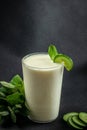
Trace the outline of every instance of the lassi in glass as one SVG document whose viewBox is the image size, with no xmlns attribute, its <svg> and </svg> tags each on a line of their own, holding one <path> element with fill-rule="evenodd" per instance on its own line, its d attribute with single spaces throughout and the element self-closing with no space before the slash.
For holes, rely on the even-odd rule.
<svg viewBox="0 0 87 130">
<path fill-rule="evenodd" d="M 34 53 L 29 55 L 28 55 L 23 58 L 22 61 L 23 73 L 24 85 L 25 93 L 26 103 L 30 110 L 30 113 L 29 118 L 34 121 L 43 123 L 50 122 L 56 119 L 58 116 L 60 104 L 61 91 L 62 85 L 63 74 L 64 68 L 62 64 L 54 63 L 53 62 L 50 58 L 48 54 L 46 53 Z"/>
</svg>

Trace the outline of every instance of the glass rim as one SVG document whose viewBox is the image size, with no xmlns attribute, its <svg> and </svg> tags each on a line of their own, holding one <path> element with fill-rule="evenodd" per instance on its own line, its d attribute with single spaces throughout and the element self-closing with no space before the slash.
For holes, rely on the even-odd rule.
<svg viewBox="0 0 87 130">
<path fill-rule="evenodd" d="M 62 64 L 58 63 L 60 64 L 56 63 L 55 62 L 56 65 L 52 67 L 40 67 L 42 68 L 39 67 L 28 65 L 24 62 L 24 60 L 31 56 L 35 55 L 44 54 L 48 55 L 48 53 L 46 52 L 34 52 L 36 53 L 32 53 L 25 55 L 22 59 L 22 64 L 28 68 L 34 69 L 35 70 L 39 70 L 37 69 L 42 70 L 46 70 L 55 69 L 59 69 L 64 65 Z M 61 66 L 58 66 L 59 65 Z"/>
</svg>

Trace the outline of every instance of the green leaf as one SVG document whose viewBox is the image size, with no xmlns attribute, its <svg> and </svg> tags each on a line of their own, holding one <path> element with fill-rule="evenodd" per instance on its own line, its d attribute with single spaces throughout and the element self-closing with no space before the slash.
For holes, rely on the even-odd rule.
<svg viewBox="0 0 87 130">
<path fill-rule="evenodd" d="M 6 105 L 7 102 L 5 97 L 0 97 L 0 105 Z"/>
<path fill-rule="evenodd" d="M 21 93 L 17 92 L 16 92 L 12 94 L 7 96 L 6 99 L 9 104 L 13 105 L 18 104 L 22 104 L 24 101 L 24 97 Z"/>
<path fill-rule="evenodd" d="M 58 52 L 55 46 L 54 45 L 50 45 L 48 48 L 48 53 L 51 59 L 54 60 L 54 58 L 58 53 Z"/>
<path fill-rule="evenodd" d="M 4 104 L 1 105 L 1 102 L 0 104 L 0 112 L 5 111 L 7 111 L 7 106 Z"/>
<path fill-rule="evenodd" d="M 7 88 L 2 86 L 1 88 L 0 86 L 0 92 L 4 92 L 2 93 L 7 94 Z"/>
<path fill-rule="evenodd" d="M 22 79 L 19 75 L 15 75 L 11 80 L 10 83 L 16 86 L 19 91 L 24 95 L 24 84 Z"/>
<path fill-rule="evenodd" d="M 0 91 L 0 97 L 5 97 L 6 95 L 4 93 Z"/>
<path fill-rule="evenodd" d="M 11 118 L 14 123 L 16 123 L 16 116 L 14 112 L 10 106 L 8 106 L 8 109 L 10 113 Z"/>
<path fill-rule="evenodd" d="M 30 114 L 30 110 L 25 106 L 25 103 L 22 107 L 22 109 L 20 109 L 20 115 L 27 116 Z"/>
<path fill-rule="evenodd" d="M 24 88 L 24 84 L 22 78 L 18 75 L 14 76 L 11 80 L 10 83 L 3 81 L 0 82 L 1 86 L 0 87 L 0 124 L 1 124 L 11 117 L 11 119 L 15 124 L 16 122 L 16 114 L 21 114 L 19 115 L 25 116 L 29 115 L 29 111 L 30 112 L 25 105 L 25 101 Z"/>
<path fill-rule="evenodd" d="M 23 85 L 23 83 L 22 79 L 19 75 L 15 75 L 11 80 L 10 82 L 14 85 L 18 86 Z"/>
<path fill-rule="evenodd" d="M 19 109 L 23 107 L 22 106 L 21 104 L 16 104 L 15 107 Z"/>
<path fill-rule="evenodd" d="M 0 87 L 0 92 L 4 93 L 6 95 L 10 94 L 15 91 L 13 90 L 16 88 L 9 89 L 11 88 L 3 87 L 4 86 Z"/>
<path fill-rule="evenodd" d="M 7 88 L 12 88 L 10 89 L 15 88 L 15 85 L 12 84 L 5 81 L 0 81 L 1 85 Z"/>
<path fill-rule="evenodd" d="M 1 125 L 5 122 L 5 118 L 1 116 L 0 117 L 0 125 Z"/>
<path fill-rule="evenodd" d="M 7 111 L 0 111 L 0 116 L 5 116 L 9 115 L 9 112 Z"/>
<path fill-rule="evenodd" d="M 12 110 L 16 113 L 20 113 L 21 108 L 22 110 L 22 105 L 20 104 L 16 104 L 16 105 L 12 107 Z"/>
<path fill-rule="evenodd" d="M 73 66 L 73 60 L 68 56 L 64 54 L 58 53 L 58 52 L 55 46 L 54 45 L 50 45 L 48 48 L 48 53 L 50 57 L 53 61 L 53 62 L 63 64 L 67 71 L 68 71 L 72 70 Z"/>
</svg>

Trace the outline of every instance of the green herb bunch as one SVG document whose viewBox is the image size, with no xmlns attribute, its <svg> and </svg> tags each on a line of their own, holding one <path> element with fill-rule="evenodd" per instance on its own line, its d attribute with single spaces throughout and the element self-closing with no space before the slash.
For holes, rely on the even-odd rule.
<svg viewBox="0 0 87 130">
<path fill-rule="evenodd" d="M 22 79 L 19 75 L 15 75 L 10 81 L 11 82 L 1 81 L 0 82 L 0 124 L 2 124 L 8 120 L 11 119 L 12 122 L 15 123 L 16 123 L 17 119 L 17 115 L 29 116 L 27 115 L 29 115 L 29 111 L 26 106 L 25 103 L 25 99 L 24 88 L 24 84 Z"/>
</svg>

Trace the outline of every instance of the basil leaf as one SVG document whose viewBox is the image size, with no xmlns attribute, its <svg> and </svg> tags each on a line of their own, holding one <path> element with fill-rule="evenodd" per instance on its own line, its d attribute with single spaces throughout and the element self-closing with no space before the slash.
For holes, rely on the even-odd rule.
<svg viewBox="0 0 87 130">
<path fill-rule="evenodd" d="M 50 45 L 48 48 L 48 53 L 51 59 L 54 60 L 54 58 L 58 53 L 58 52 L 55 46 L 54 45 Z"/>
<path fill-rule="evenodd" d="M 5 81 L 0 81 L 1 85 L 7 88 L 14 88 L 16 87 L 12 84 Z"/>
</svg>

